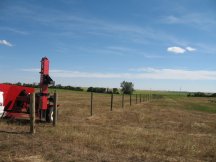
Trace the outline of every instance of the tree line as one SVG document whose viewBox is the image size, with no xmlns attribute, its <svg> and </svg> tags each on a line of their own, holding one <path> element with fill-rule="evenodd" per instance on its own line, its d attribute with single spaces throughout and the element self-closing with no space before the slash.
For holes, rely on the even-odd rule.
<svg viewBox="0 0 216 162">
<path fill-rule="evenodd" d="M 104 93 L 112 94 L 110 93 L 116 94 L 120 94 L 120 93 L 118 88 L 111 88 L 113 89 L 108 88 L 96 87 L 89 87 L 87 90 L 87 92 Z"/>
<path fill-rule="evenodd" d="M 194 93 L 189 93 L 188 92 L 187 97 L 216 97 L 216 93 L 205 93 L 201 92 L 198 92 Z"/>
<path fill-rule="evenodd" d="M 111 88 L 95 87 L 91 87 L 87 88 L 87 92 L 104 93 L 105 93 L 112 94 L 110 93 L 117 94 L 121 94 L 119 93 L 128 94 L 132 94 L 134 90 L 134 84 L 131 82 L 124 81 L 120 83 L 120 85 L 121 89 L 115 88 Z M 64 86 L 60 84 L 58 84 L 50 86 L 50 88 L 61 89 L 77 91 L 84 91 L 84 89 L 80 87 L 68 86 L 70 85 Z M 40 87 L 39 83 L 24 83 L 19 82 L 15 83 L 5 83 L 3 84 L 8 84 L 22 86 L 35 88 L 39 88 Z"/>
<path fill-rule="evenodd" d="M 84 89 L 80 87 L 75 87 L 67 85 L 68 86 L 64 86 L 60 84 L 55 85 L 49 86 L 50 88 L 61 89 L 69 90 L 78 91 L 84 91 Z M 6 82 L 8 83 L 4 83 L 2 84 L 7 84 L 21 86 L 36 88 L 39 88 L 40 86 L 40 84 L 38 83 L 23 83 L 19 82 L 15 83 L 10 83 Z"/>
</svg>

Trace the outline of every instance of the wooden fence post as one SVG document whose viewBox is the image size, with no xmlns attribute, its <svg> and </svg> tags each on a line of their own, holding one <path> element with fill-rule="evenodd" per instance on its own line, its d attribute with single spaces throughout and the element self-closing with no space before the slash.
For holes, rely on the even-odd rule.
<svg viewBox="0 0 216 162">
<path fill-rule="evenodd" d="M 140 95 L 140 104 L 141 102 L 141 93 Z"/>
<path fill-rule="evenodd" d="M 136 105 L 137 103 L 137 93 L 136 95 Z"/>
<path fill-rule="evenodd" d="M 30 132 L 31 134 L 35 134 L 36 130 L 35 132 L 35 93 L 32 93 L 30 96 Z"/>
<path fill-rule="evenodd" d="M 122 108 L 124 108 L 124 92 L 122 95 Z"/>
<path fill-rule="evenodd" d="M 132 97 L 130 93 L 130 106 L 132 105 L 132 98 L 131 97 Z"/>
<path fill-rule="evenodd" d="M 58 111 L 57 113 L 58 109 L 57 111 L 58 96 L 56 92 L 54 92 L 54 102 L 53 115 L 53 126 L 56 126 L 57 124 L 57 117 Z"/>
<path fill-rule="evenodd" d="M 93 92 L 91 92 L 91 102 L 90 113 L 92 117 L 93 114 Z"/>
<path fill-rule="evenodd" d="M 112 111 L 113 105 L 113 92 L 111 95 L 111 104 L 110 111 Z"/>
</svg>

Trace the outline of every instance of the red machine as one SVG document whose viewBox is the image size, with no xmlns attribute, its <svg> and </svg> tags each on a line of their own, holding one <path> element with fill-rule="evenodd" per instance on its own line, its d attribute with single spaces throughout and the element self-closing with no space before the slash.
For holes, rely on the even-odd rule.
<svg viewBox="0 0 216 162">
<path fill-rule="evenodd" d="M 29 110 L 30 98 L 30 94 L 35 92 L 35 90 L 36 89 L 27 87 L 5 84 L 0 84 L 0 117 L 2 116 L 12 118 L 29 118 L 30 108 Z M 53 120 L 53 110 L 54 100 L 53 96 L 49 95 L 48 90 L 48 86 L 55 83 L 54 82 L 50 77 L 49 74 L 49 62 L 48 58 L 44 57 L 41 61 L 40 91 L 39 93 L 36 93 L 36 101 L 35 105 L 36 111 L 36 117 L 38 117 L 41 121 L 45 121 L 50 122 Z"/>
</svg>

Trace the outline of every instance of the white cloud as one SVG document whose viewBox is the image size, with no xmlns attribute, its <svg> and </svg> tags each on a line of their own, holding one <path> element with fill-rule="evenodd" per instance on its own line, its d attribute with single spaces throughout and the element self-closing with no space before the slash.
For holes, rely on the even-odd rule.
<svg viewBox="0 0 216 162">
<path fill-rule="evenodd" d="M 0 45 L 3 45 L 11 47 L 13 46 L 11 43 L 5 40 L 0 40 Z"/>
<path fill-rule="evenodd" d="M 168 47 L 167 50 L 168 52 L 177 53 L 175 54 L 180 54 L 185 53 L 186 50 L 184 48 L 178 47 Z"/>
<path fill-rule="evenodd" d="M 170 52 L 178 54 L 181 54 L 187 52 L 193 52 L 197 50 L 197 49 L 194 48 L 189 46 L 185 48 L 179 47 L 174 47 L 176 46 L 172 47 L 168 47 L 167 50 L 169 52 Z"/>
<path fill-rule="evenodd" d="M 196 49 L 191 47 L 186 47 L 186 50 L 190 52 L 196 51 Z"/>
<path fill-rule="evenodd" d="M 163 80 L 216 80 L 216 71 L 196 70 L 192 70 L 172 69 L 166 69 L 146 68 L 139 68 L 137 69 L 130 69 L 128 73 L 108 73 L 88 72 L 79 71 L 59 70 L 52 70 L 50 71 L 50 75 L 57 78 L 65 78 L 63 79 L 72 78 L 98 78 L 113 79 L 117 78 L 124 79 L 153 79 L 158 80 L 156 79 Z M 33 72 L 37 72 L 40 70 L 38 69 L 23 69 L 20 71 Z"/>
</svg>

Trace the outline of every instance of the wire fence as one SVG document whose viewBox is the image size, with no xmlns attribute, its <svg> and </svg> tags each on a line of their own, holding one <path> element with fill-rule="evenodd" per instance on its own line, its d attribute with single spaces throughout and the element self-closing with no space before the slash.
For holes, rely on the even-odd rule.
<svg viewBox="0 0 216 162">
<path fill-rule="evenodd" d="M 112 111 L 116 111 L 121 110 L 132 107 L 132 106 L 146 102 L 150 102 L 156 99 L 162 98 L 161 97 L 161 96 L 157 94 L 133 94 L 129 95 L 125 94 L 104 94 L 89 92 L 73 92 L 69 91 L 67 92 L 59 93 L 59 102 L 61 106 L 63 111 L 69 114 L 74 115 L 91 116 L 95 114 L 104 113 Z"/>
</svg>

